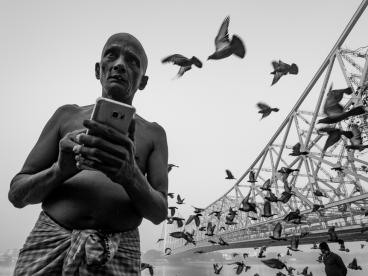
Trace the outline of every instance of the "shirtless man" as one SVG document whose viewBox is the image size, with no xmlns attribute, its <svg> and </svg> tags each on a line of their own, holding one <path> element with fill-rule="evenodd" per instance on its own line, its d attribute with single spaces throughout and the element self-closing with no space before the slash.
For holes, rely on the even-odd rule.
<svg viewBox="0 0 368 276">
<path fill-rule="evenodd" d="M 9 199 L 15 207 L 22 208 L 30 204 L 42 203 L 42 211 L 36 224 L 20 253 L 14 275 L 139 275 L 140 258 L 139 235 L 137 228 L 145 217 L 157 225 L 167 217 L 167 200 L 168 180 L 167 169 L 168 151 L 165 131 L 159 124 L 149 122 L 137 115 L 132 123 L 128 134 L 123 134 L 109 127 L 90 120 L 93 105 L 84 106 L 64 105 L 57 110 L 47 123 L 19 173 L 11 181 Z M 133 36 L 126 33 L 119 33 L 110 37 L 103 48 L 101 62 L 95 64 L 95 73 L 102 86 L 102 96 L 131 105 L 136 91 L 144 89 L 148 79 L 145 74 L 147 66 L 147 58 L 141 43 Z M 95 136 L 85 134 L 86 129 L 92 130 Z M 92 161 L 97 157 L 101 162 Z M 96 170 L 86 170 L 87 166 Z"/>
</svg>

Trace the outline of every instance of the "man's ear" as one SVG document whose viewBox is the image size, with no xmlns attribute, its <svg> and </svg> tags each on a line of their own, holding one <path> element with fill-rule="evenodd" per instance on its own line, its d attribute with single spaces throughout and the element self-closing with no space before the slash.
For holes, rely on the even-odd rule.
<svg viewBox="0 0 368 276">
<path fill-rule="evenodd" d="M 95 73 L 96 79 L 98 79 L 99 81 L 100 77 L 100 64 L 98 61 L 95 65 Z"/>
<path fill-rule="evenodd" d="M 143 90 L 147 84 L 148 80 L 149 77 L 145 75 L 146 76 L 143 76 L 140 82 L 139 89 L 139 90 Z"/>
</svg>

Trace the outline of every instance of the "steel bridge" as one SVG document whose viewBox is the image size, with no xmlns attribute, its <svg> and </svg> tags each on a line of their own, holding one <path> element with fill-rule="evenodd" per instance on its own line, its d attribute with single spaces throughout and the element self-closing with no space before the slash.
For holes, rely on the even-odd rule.
<svg viewBox="0 0 368 276">
<path fill-rule="evenodd" d="M 362 234 L 362 229 L 368 221 L 368 168 L 367 149 L 362 151 L 346 149 L 349 141 L 344 137 L 337 143 L 323 152 L 326 135 L 318 131 L 320 124 L 316 121 L 325 116 L 321 111 L 329 84 L 333 82 L 331 72 L 336 68 L 354 92 L 341 101 L 347 111 L 354 106 L 368 106 L 368 48 L 363 47 L 356 50 L 346 49 L 343 45 L 346 39 L 368 4 L 368 0 L 364 0 L 359 7 L 313 78 L 281 125 L 258 156 L 230 190 L 206 207 L 202 214 L 200 226 L 207 226 L 208 222 L 216 225 L 213 237 L 206 236 L 204 231 L 200 231 L 193 223 L 184 227 L 186 232 L 194 231 L 194 239 L 197 245 L 189 244 L 185 245 L 185 240 L 172 238 L 168 233 L 184 230 L 173 224 L 165 224 L 162 235 L 164 239 L 161 245 L 162 249 L 171 248 L 173 255 L 188 253 L 198 250 L 213 251 L 226 248 L 244 247 L 253 247 L 263 245 L 268 241 L 275 224 L 281 221 L 284 235 L 290 235 L 308 232 L 308 236 L 300 243 L 311 243 L 312 241 L 327 240 L 327 229 L 335 225 L 336 232 L 347 241 L 367 239 L 367 234 Z M 270 180 L 272 192 L 279 198 L 284 190 L 285 181 L 289 183 L 293 195 L 287 203 L 276 202 L 271 204 L 271 212 L 276 215 L 269 218 L 262 217 L 265 198 L 270 192 L 260 189 L 266 180 Z M 368 113 L 352 117 L 331 126 L 349 131 L 352 124 L 357 124 L 362 134 L 363 144 L 368 143 Z M 296 209 L 300 210 L 304 223 L 297 225 L 283 221 L 284 216 Z M 249 194 L 249 202 L 256 204 L 257 213 L 239 211 L 243 198 Z M 238 211 L 233 225 L 224 224 L 226 215 L 230 208 Z M 302 150 L 308 154 L 290 157 L 291 149 L 299 141 Z M 283 167 L 297 169 L 285 179 L 278 170 Z M 209 243 L 209 239 L 216 241 L 220 237 L 230 244 L 226 247 Z M 210 213 L 214 211 L 222 211 L 219 219 Z M 312 208 L 317 205 L 325 206 L 316 212 Z M 249 178 L 250 173 L 255 175 L 255 181 Z M 321 192 L 324 196 L 315 195 L 317 191 Z M 282 245 L 281 241 L 274 245 Z"/>
</svg>

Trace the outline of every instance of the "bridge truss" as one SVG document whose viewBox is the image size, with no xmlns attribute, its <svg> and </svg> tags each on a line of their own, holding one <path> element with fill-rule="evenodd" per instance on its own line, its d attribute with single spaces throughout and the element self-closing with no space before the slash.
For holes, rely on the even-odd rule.
<svg viewBox="0 0 368 276">
<path fill-rule="evenodd" d="M 344 137 L 337 143 L 324 152 L 323 148 L 327 137 L 317 130 L 323 125 L 317 123 L 318 119 L 326 116 L 320 112 L 327 92 L 332 81 L 331 74 L 337 72 L 354 92 L 341 100 L 346 110 L 362 105 L 367 107 L 368 101 L 368 47 L 353 50 L 344 48 L 343 43 L 367 5 L 368 1 L 364 0 L 348 24 L 333 48 L 284 121 L 265 147 L 255 160 L 229 191 L 205 208 L 202 214 L 200 226 L 207 226 L 208 221 L 217 225 L 212 240 L 220 237 L 229 242 L 249 241 L 269 237 L 276 222 L 282 222 L 284 234 L 290 234 L 325 229 L 333 225 L 337 229 L 352 226 L 360 226 L 368 221 L 368 217 L 364 215 L 368 210 L 368 148 L 362 151 L 346 149 L 350 141 Z M 272 192 L 279 198 L 284 190 L 282 175 L 278 170 L 283 167 L 297 169 L 286 179 L 294 194 L 287 203 L 271 203 L 271 212 L 276 215 L 269 218 L 262 217 L 264 203 L 270 192 L 260 189 L 265 181 L 270 180 Z M 348 131 L 352 124 L 357 124 L 362 134 L 363 144 L 368 143 L 368 112 L 362 115 L 351 117 L 332 126 Z M 165 225 L 163 249 L 169 246 L 175 254 L 195 247 L 191 244 L 184 246 L 184 240 L 171 238 L 168 234 L 175 231 L 181 231 L 185 228 L 177 228 L 175 224 Z M 195 231 L 196 248 L 209 245 L 209 238 L 193 224 L 185 226 L 187 232 Z M 301 211 L 304 223 L 297 225 L 285 222 L 283 218 L 290 212 L 297 209 Z M 239 211 L 243 199 L 249 193 L 249 202 L 256 203 L 257 213 Z M 225 224 L 225 218 L 230 208 L 238 211 L 232 226 Z M 299 142 L 301 146 L 301 151 L 308 151 L 307 155 L 290 156 L 292 147 Z M 214 211 L 222 211 L 220 219 L 210 214 Z M 314 205 L 324 205 L 318 212 L 313 211 Z M 250 172 L 254 173 L 256 182 L 249 181 Z M 316 191 L 322 192 L 324 196 L 315 196 Z M 220 230 L 221 226 L 225 226 L 225 230 Z"/>
</svg>

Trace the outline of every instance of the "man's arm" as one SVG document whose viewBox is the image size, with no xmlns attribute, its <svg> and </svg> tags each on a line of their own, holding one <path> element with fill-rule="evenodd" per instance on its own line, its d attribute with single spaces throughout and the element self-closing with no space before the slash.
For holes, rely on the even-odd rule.
<svg viewBox="0 0 368 276">
<path fill-rule="evenodd" d="M 45 126 L 36 144 L 28 156 L 20 172 L 12 179 L 8 196 L 11 203 L 18 208 L 22 208 L 29 204 L 36 204 L 42 202 L 47 195 L 56 187 L 78 171 L 75 165 L 75 161 L 73 156 L 71 165 L 65 165 L 70 159 L 70 155 L 74 156 L 72 148 L 76 144 L 72 140 L 74 134 L 69 134 L 60 141 L 59 132 L 60 123 L 64 113 L 70 111 L 71 106 L 63 106 L 58 109 L 49 120 Z M 59 146 L 61 150 L 59 155 Z"/>
<path fill-rule="evenodd" d="M 133 204 L 141 215 L 155 224 L 161 223 L 167 216 L 167 202 L 168 180 L 167 164 L 168 160 L 168 151 L 165 130 L 157 124 L 153 127 L 153 148 L 148 157 L 147 164 L 147 178 L 143 175 L 135 161 L 135 147 L 133 142 L 127 135 L 120 133 L 112 128 L 91 120 L 87 120 L 83 122 L 87 128 L 91 129 L 95 136 L 82 134 L 78 136 L 78 141 L 81 145 L 74 148 L 75 153 L 81 154 L 78 158 L 78 165 L 80 169 L 91 168 L 99 170 L 104 173 L 113 181 L 123 186 L 130 197 Z M 100 160 L 101 162 L 95 161 Z"/>
</svg>

